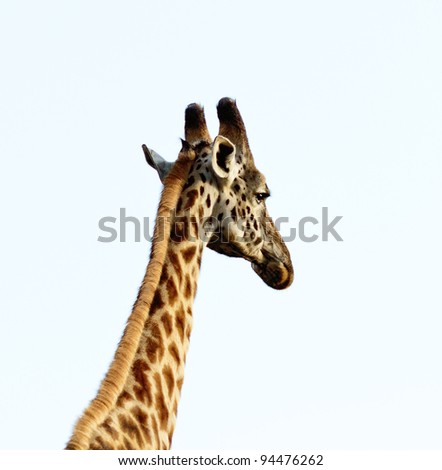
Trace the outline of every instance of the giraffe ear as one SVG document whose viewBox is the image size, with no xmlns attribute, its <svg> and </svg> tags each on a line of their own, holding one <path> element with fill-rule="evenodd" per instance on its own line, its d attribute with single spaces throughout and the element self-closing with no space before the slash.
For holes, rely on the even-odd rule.
<svg viewBox="0 0 442 470">
<path fill-rule="evenodd" d="M 161 182 L 164 182 L 164 180 L 173 165 L 174 164 L 165 160 L 157 153 L 153 150 L 148 148 L 144 143 L 142 147 L 147 163 L 158 172 Z"/>
<path fill-rule="evenodd" d="M 222 135 L 218 135 L 213 143 L 212 166 L 215 173 L 222 179 L 233 179 L 236 175 L 237 171 L 235 157 L 236 146 L 231 141 Z"/>
</svg>

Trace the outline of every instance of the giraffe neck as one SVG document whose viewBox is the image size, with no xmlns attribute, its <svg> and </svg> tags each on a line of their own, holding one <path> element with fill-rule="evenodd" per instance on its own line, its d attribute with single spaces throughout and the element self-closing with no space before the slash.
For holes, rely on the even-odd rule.
<svg viewBox="0 0 442 470">
<path fill-rule="evenodd" d="M 184 367 L 192 326 L 192 307 L 195 294 L 201 259 L 202 251 L 206 243 L 200 236 L 201 221 L 210 216 L 215 194 L 210 184 L 185 187 L 178 202 L 165 260 L 158 285 L 124 386 L 115 404 L 91 437 L 89 448 L 151 449 L 166 449 L 170 447 L 176 420 L 177 409 L 184 377 Z M 144 292 L 142 285 L 137 301 L 142 302 Z"/>
</svg>

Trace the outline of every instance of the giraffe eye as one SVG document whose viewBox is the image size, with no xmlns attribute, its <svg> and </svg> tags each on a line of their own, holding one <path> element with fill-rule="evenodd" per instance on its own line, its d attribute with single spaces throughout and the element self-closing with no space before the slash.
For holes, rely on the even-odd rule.
<svg viewBox="0 0 442 470">
<path fill-rule="evenodd" d="M 260 193 L 256 193 L 255 198 L 256 196 L 257 203 L 259 204 L 270 196 L 270 194 L 268 193 L 262 192 Z"/>
</svg>

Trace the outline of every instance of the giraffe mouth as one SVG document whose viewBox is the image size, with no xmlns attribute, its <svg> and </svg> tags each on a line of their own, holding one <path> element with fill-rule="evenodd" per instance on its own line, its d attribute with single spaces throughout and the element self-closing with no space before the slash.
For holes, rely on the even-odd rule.
<svg viewBox="0 0 442 470">
<path fill-rule="evenodd" d="M 237 247 L 233 245 L 210 242 L 207 247 L 226 256 L 233 257 L 239 257 L 244 259 L 250 261 L 253 269 L 264 282 L 269 286 L 275 289 L 280 290 L 288 288 L 293 283 L 294 273 L 289 254 L 279 253 L 282 261 L 275 254 L 265 250 L 260 250 L 258 253 L 246 255 Z"/>
<path fill-rule="evenodd" d="M 294 275 L 292 266 L 287 266 L 279 261 L 271 260 L 267 262 L 261 263 L 253 261 L 252 266 L 253 270 L 257 273 L 266 284 L 275 289 L 280 290 L 285 289 L 291 285 Z"/>
</svg>

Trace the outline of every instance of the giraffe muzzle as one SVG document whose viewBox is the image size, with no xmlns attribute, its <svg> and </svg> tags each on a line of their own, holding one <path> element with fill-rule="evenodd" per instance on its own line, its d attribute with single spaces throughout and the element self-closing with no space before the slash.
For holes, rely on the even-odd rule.
<svg viewBox="0 0 442 470">
<path fill-rule="evenodd" d="M 271 260 L 263 263 L 252 262 L 252 268 L 261 278 L 266 284 L 275 289 L 280 290 L 288 288 L 292 284 L 294 276 L 293 268 L 290 262 L 287 267 L 282 261 Z"/>
</svg>

